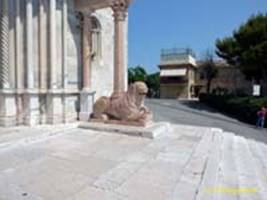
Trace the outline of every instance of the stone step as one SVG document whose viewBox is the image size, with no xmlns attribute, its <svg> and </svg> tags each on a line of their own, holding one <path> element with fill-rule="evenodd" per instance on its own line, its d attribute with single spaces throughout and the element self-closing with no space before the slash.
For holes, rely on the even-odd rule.
<svg viewBox="0 0 267 200">
<path fill-rule="evenodd" d="M 215 135 L 213 143 L 211 147 L 212 152 L 208 161 L 203 180 L 199 188 L 199 192 L 195 199 L 200 200 L 209 200 L 216 199 L 225 200 L 248 199 L 264 199 L 264 194 L 266 194 L 267 183 L 267 179 L 263 178 L 266 173 L 266 169 L 267 160 L 263 150 L 267 150 L 266 145 L 263 144 L 259 147 L 258 143 L 250 141 L 242 137 L 236 136 L 232 133 L 223 132 L 219 134 Z"/>
<path fill-rule="evenodd" d="M 210 154 L 211 146 L 212 142 L 213 144 L 213 137 L 214 133 L 209 130 L 205 131 L 207 132 L 202 133 L 203 137 L 202 138 L 195 148 L 189 160 L 186 164 L 184 168 L 181 173 L 181 177 L 177 183 L 173 193 L 173 195 L 171 199 L 179 199 L 181 198 L 190 200 L 191 199 L 195 199 L 197 195 L 199 192 L 200 185 L 204 176 L 207 165 L 208 159 Z"/>
<path fill-rule="evenodd" d="M 256 175 L 255 179 L 258 181 L 259 189 L 259 191 L 258 192 L 264 197 L 265 194 L 267 194 L 267 161 L 266 157 L 267 149 L 265 144 L 260 145 L 258 141 L 256 144 L 256 142 L 252 140 L 248 140 L 248 146 L 252 155 L 253 158 Z"/>
<path fill-rule="evenodd" d="M 238 193 L 236 193 L 238 186 L 237 168 L 235 159 L 234 154 L 234 149 L 235 135 L 232 133 L 223 132 L 223 139 L 221 149 L 220 148 L 221 153 L 220 164 L 219 162 L 218 178 L 216 186 L 215 186 L 218 191 L 215 198 L 213 199 L 230 200 L 237 200 L 238 198 Z"/>
<path fill-rule="evenodd" d="M 258 180 L 257 179 L 257 170 L 255 164 L 254 159 L 248 146 L 247 140 L 244 138 L 239 136 L 235 136 L 234 149 L 234 157 L 236 161 L 237 170 L 236 172 L 238 175 L 238 183 L 239 189 L 238 196 L 240 200 L 259 200 L 263 199 L 263 197 L 259 190 L 261 188 Z"/>
<path fill-rule="evenodd" d="M 221 152 L 222 144 L 223 137 L 221 133 L 222 132 L 214 132 L 213 139 L 212 138 L 213 141 L 211 145 L 209 150 L 209 154 L 210 154 L 205 173 L 202 181 L 199 187 L 199 191 L 195 199 L 198 200 L 203 200 L 201 199 L 210 200 L 215 199 L 215 198 L 217 194 L 212 191 L 217 184 L 218 180 L 219 162 L 220 164 L 221 159 L 221 155 L 222 151 Z"/>
<path fill-rule="evenodd" d="M 170 124 L 166 122 L 162 122 L 154 123 L 151 124 L 146 127 L 129 126 L 125 125 L 111 124 L 104 123 L 90 122 L 86 122 L 79 125 L 79 128 L 104 132 L 118 133 L 127 135 L 132 136 L 136 136 L 148 138 L 153 139 L 165 134 L 169 134 L 167 133 L 170 132 Z"/>
<path fill-rule="evenodd" d="M 33 127 L 24 127 L 6 128 L 6 130 L 7 134 L 0 135 L 0 148 L 9 148 L 14 147 L 18 145 L 31 143 L 41 141 L 46 139 L 64 134 L 65 134 L 69 131 L 75 128 L 77 128 L 78 124 L 79 123 L 69 123 L 71 124 L 50 125 L 41 125 Z"/>
<path fill-rule="evenodd" d="M 267 155 L 266 157 L 267 153 L 267 144 L 259 142 L 256 143 L 255 140 L 253 146 L 257 148 L 258 149 L 258 153 L 262 160 L 262 162 L 263 166 L 266 171 L 265 174 L 267 174 Z M 267 176 L 266 178 L 266 184 L 267 182 Z"/>
</svg>

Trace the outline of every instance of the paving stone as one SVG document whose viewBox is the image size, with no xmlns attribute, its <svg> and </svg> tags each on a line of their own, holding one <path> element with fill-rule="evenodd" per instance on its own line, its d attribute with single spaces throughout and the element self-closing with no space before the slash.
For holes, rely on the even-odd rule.
<svg viewBox="0 0 267 200">
<path fill-rule="evenodd" d="M 99 188 L 93 187 L 88 187 L 78 193 L 73 197 L 67 200 L 90 200 L 88 199 L 97 200 L 122 200 L 126 198 L 126 197 L 120 194 L 118 194 L 114 192 L 104 190 Z"/>
<path fill-rule="evenodd" d="M 16 143 L 13 139 L 14 144 L 0 149 L 0 199 L 34 199 L 55 200 L 64 199 L 68 200 L 97 199 L 137 200 L 152 199 L 169 200 L 173 199 L 200 200 L 223 199 L 266 199 L 267 178 L 266 177 L 267 161 L 266 157 L 267 149 L 266 143 L 241 136 L 237 136 L 233 133 L 220 131 L 209 127 L 200 127 L 173 124 L 169 133 L 153 140 L 145 138 L 103 132 L 91 131 L 74 128 L 64 134 L 59 133 L 56 137 L 48 135 L 30 142 Z M 223 187 L 231 189 L 241 189 L 247 187 L 255 187 L 260 190 L 256 193 L 242 193 L 228 194 L 216 191 L 208 192 L 204 189 L 216 189 L 216 187 Z M 50 129 L 40 130 L 42 134 Z M 33 134 L 39 134 L 34 129 Z"/>
</svg>

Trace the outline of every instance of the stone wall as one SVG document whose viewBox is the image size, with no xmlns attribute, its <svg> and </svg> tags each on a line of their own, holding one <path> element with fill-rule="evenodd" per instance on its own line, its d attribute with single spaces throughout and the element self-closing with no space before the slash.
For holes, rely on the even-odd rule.
<svg viewBox="0 0 267 200">
<path fill-rule="evenodd" d="M 101 42 L 101 50 L 100 57 L 96 58 L 92 60 L 92 88 L 96 93 L 95 100 L 101 96 L 110 96 L 113 90 L 114 56 L 114 25 L 112 13 L 114 12 L 109 8 L 105 9 L 97 10 L 93 15 L 97 18 L 100 24 L 101 30 L 101 34 L 100 38 Z"/>
<path fill-rule="evenodd" d="M 9 57 L 8 78 L 9 88 L 1 88 L 0 93 L 0 125 L 28 124 L 30 125 L 46 123 L 58 123 L 76 120 L 80 106 L 82 83 L 82 28 L 79 20 L 79 16 L 75 8 L 73 0 L 56 0 L 54 14 L 52 22 L 49 10 L 51 8 L 49 4 L 50 0 L 29 1 L 23 0 L 8 0 L 9 36 L 9 44 L 8 53 Z M 93 14 L 99 21 L 101 25 L 101 58 L 92 61 L 92 75 L 91 92 L 88 93 L 90 101 L 88 106 L 92 107 L 93 101 L 99 97 L 105 95 L 111 95 L 113 88 L 114 48 L 114 28 L 113 11 L 109 8 L 98 10 Z M 55 25 L 54 34 L 51 41 L 51 22 Z M 127 41 L 127 32 L 125 32 L 125 41 Z M 127 55 L 125 55 L 126 67 L 127 65 Z M 89 108 L 88 113 L 88 118 L 91 111 Z M 67 7 L 67 11 L 63 10 Z M 95 91 L 96 96 L 93 95 Z"/>
<path fill-rule="evenodd" d="M 109 96 L 113 93 L 114 79 L 114 23 L 113 12 L 111 8 L 106 8 L 104 9 L 98 10 L 93 14 L 98 20 L 100 24 L 101 28 L 101 54 L 100 58 L 92 59 L 92 88 L 95 92 L 95 100 L 102 96 Z M 128 19 L 126 19 L 124 36 L 125 46 L 125 55 L 124 59 L 125 63 L 124 62 L 125 70 L 125 85 L 129 84 L 128 83 L 127 73 L 128 59 L 128 30 Z"/>
</svg>

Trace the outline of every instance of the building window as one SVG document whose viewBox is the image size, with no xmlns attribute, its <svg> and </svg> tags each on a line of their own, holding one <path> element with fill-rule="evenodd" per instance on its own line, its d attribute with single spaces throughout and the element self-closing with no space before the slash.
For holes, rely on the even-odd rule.
<svg viewBox="0 0 267 200">
<path fill-rule="evenodd" d="M 101 26 L 99 20 L 94 16 L 93 15 L 91 19 L 92 29 L 92 42 L 91 46 L 92 50 L 92 59 L 94 60 L 98 60 L 100 59 L 102 55 L 101 54 Z"/>
</svg>

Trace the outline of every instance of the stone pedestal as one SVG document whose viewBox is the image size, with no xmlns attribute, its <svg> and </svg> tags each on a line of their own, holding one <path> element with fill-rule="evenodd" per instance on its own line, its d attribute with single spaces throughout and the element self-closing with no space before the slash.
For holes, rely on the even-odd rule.
<svg viewBox="0 0 267 200">
<path fill-rule="evenodd" d="M 0 94 L 0 126 L 5 126 L 3 127 L 12 126 L 16 125 L 16 114 L 15 97 L 10 92 L 6 91 L 1 91 Z"/>
<path fill-rule="evenodd" d="M 23 120 L 25 125 L 33 126 L 34 125 L 39 124 L 40 117 L 39 102 L 39 97 L 37 92 L 28 90 L 30 91 L 26 91 L 23 95 L 23 115 L 24 120 Z"/>
<path fill-rule="evenodd" d="M 109 124 L 89 122 L 85 123 L 79 124 L 79 128 L 87 129 L 92 130 L 106 132 L 116 133 L 125 134 L 131 136 L 136 136 L 153 139 L 161 136 L 170 132 L 170 124 L 168 123 L 163 122 L 159 123 L 152 123 L 144 127 L 129 126 Z"/>
<path fill-rule="evenodd" d="M 77 121 L 78 117 L 78 112 L 77 107 L 79 100 L 79 93 L 65 93 L 63 96 L 63 107 L 64 111 L 63 116 L 63 121 L 64 123 L 68 123 L 72 122 Z"/>
<path fill-rule="evenodd" d="M 80 93 L 80 97 L 79 114 L 79 120 L 84 122 L 89 121 L 90 115 L 92 112 L 93 105 L 94 101 L 94 97 L 95 93 L 94 91 L 83 91 Z"/>
<path fill-rule="evenodd" d="M 24 117 L 25 115 L 24 110 L 24 106 L 23 102 L 24 102 L 23 96 L 23 92 L 22 94 L 19 90 L 14 94 L 15 98 L 16 108 L 15 107 L 16 111 L 16 125 L 23 125 L 24 123 Z"/>
<path fill-rule="evenodd" d="M 54 90 L 47 92 L 46 102 L 47 108 L 47 123 L 50 124 L 62 123 L 63 121 L 63 111 L 62 96 L 61 92 L 58 92 Z"/>
</svg>

